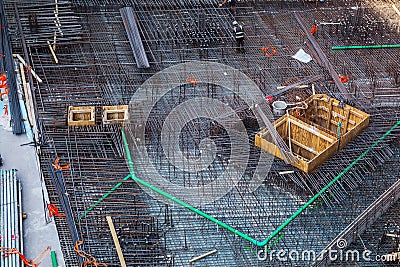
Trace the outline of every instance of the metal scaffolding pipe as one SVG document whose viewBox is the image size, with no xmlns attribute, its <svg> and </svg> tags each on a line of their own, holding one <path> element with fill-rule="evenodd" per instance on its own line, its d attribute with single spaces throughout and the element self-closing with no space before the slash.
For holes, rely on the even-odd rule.
<svg viewBox="0 0 400 267">
<path fill-rule="evenodd" d="M 16 170 L 0 170 L 0 242 L 0 249 L 9 249 L 14 248 L 22 253 L 23 253 L 23 249 L 22 240 L 23 236 L 22 229 L 21 194 L 21 189 L 20 182 L 16 176 Z M 17 254 L 11 254 L 6 257 L 0 257 L 0 265 L 5 267 L 22 266 L 22 262 Z"/>
</svg>

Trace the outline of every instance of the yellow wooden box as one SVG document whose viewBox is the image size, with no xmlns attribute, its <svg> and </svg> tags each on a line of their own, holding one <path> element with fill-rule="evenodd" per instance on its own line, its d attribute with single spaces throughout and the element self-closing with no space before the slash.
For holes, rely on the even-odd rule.
<svg viewBox="0 0 400 267">
<path fill-rule="evenodd" d="M 95 107 L 93 106 L 69 106 L 68 111 L 68 126 L 80 126 L 95 125 Z"/>
<path fill-rule="evenodd" d="M 307 107 L 305 110 L 301 109 L 294 109 L 290 110 L 284 115 L 274 122 L 274 126 L 279 134 L 289 147 L 289 128 L 292 151 L 298 161 L 291 164 L 307 173 L 311 172 L 336 153 L 340 149 L 344 147 L 360 133 L 364 129 L 368 126 L 370 116 L 366 113 L 346 104 L 343 104 L 339 101 L 324 94 L 318 94 L 312 96 L 305 100 Z M 256 146 L 279 158 L 283 158 L 278 148 L 274 143 L 270 133 L 265 129 L 256 134 L 255 141 Z"/>
<path fill-rule="evenodd" d="M 103 106 L 103 114 L 102 118 L 103 124 L 108 124 L 123 123 L 128 122 L 128 105 L 118 105 L 116 106 Z"/>
</svg>

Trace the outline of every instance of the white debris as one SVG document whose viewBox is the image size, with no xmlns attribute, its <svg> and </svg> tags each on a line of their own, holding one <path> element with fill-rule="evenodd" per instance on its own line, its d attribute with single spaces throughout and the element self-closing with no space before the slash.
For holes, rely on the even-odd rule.
<svg viewBox="0 0 400 267">
<path fill-rule="evenodd" d="M 300 61 L 304 63 L 307 63 L 311 61 L 312 59 L 313 58 L 302 49 L 299 49 L 297 53 L 291 57 L 293 58 Z"/>
</svg>

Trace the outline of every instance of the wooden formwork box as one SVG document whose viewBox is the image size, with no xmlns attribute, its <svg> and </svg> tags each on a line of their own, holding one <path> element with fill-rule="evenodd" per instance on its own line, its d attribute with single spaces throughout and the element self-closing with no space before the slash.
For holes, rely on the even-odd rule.
<svg viewBox="0 0 400 267">
<path fill-rule="evenodd" d="M 289 144 L 289 126 L 292 151 L 298 161 L 291 164 L 307 173 L 313 171 L 325 161 L 336 153 L 340 149 L 344 147 L 360 133 L 364 129 L 369 125 L 369 115 L 351 106 L 344 104 L 337 100 L 329 97 L 323 94 L 318 94 L 312 96 L 305 100 L 308 106 L 306 110 L 297 109 L 289 110 L 289 112 L 274 122 L 274 125 L 278 133 L 287 144 Z M 255 145 L 260 148 L 277 157 L 283 159 L 278 147 L 274 143 L 270 133 L 265 129 L 256 134 L 255 139 Z"/>
<path fill-rule="evenodd" d="M 95 107 L 93 106 L 69 106 L 68 111 L 68 126 L 86 126 L 95 125 Z"/>
<path fill-rule="evenodd" d="M 103 113 L 102 118 L 103 124 L 108 124 L 123 123 L 128 122 L 129 115 L 128 110 L 128 105 L 118 105 L 116 106 L 103 106 Z"/>
</svg>

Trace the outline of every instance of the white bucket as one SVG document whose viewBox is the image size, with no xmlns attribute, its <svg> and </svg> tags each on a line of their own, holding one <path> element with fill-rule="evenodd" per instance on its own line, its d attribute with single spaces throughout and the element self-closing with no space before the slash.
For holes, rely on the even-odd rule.
<svg viewBox="0 0 400 267">
<path fill-rule="evenodd" d="M 274 115 L 279 116 L 281 116 L 285 114 L 285 111 L 287 107 L 287 104 L 283 101 L 276 101 L 272 103 L 272 106 Z"/>
</svg>

